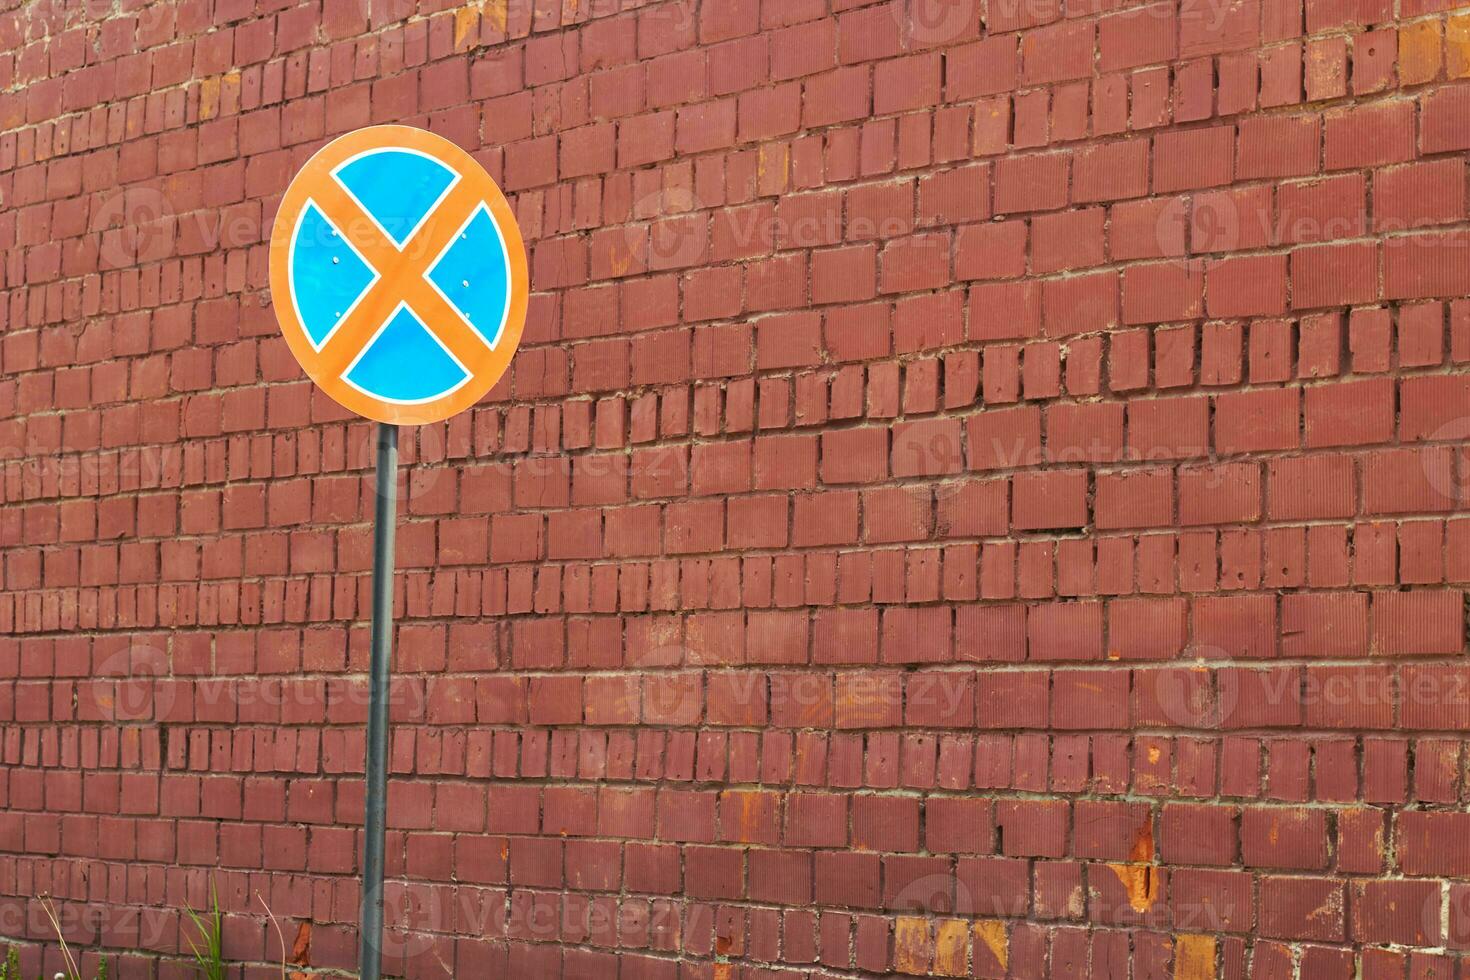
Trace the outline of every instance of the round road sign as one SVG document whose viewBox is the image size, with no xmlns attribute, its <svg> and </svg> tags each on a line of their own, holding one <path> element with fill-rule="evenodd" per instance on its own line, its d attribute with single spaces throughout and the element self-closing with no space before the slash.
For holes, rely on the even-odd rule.
<svg viewBox="0 0 1470 980">
<path fill-rule="evenodd" d="M 514 215 L 499 188 L 474 158 L 450 141 L 411 126 L 383 125 L 358 130 L 333 140 L 310 158 L 286 190 L 274 222 L 270 252 L 270 285 L 277 318 L 293 354 L 311 379 L 336 401 L 357 415 L 392 424 L 420 424 L 445 419 L 473 405 L 502 377 L 519 342 L 526 313 L 528 285 L 524 247 Z"/>
</svg>

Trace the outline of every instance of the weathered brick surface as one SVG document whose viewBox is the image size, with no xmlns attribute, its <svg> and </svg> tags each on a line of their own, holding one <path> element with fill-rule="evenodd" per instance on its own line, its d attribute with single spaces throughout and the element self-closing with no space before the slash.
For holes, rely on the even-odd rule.
<svg viewBox="0 0 1470 980">
<path fill-rule="evenodd" d="M 911 975 L 1037 978 L 1466 978 L 1470 923 L 1465 587 L 1470 584 L 1470 242 L 1463 151 L 1470 147 L 1470 13 L 1428 0 L 1192 0 L 1115 4 L 1042 0 L 484 0 L 460 6 L 387 0 L 12 3 L 0 16 L 0 924 L 35 974 L 49 933 L 35 896 L 56 896 L 74 946 L 116 952 L 115 976 L 182 977 L 183 909 L 220 888 L 228 957 L 263 978 L 279 949 L 267 902 L 299 963 L 340 972 L 353 966 L 371 536 L 370 431 L 311 390 L 277 334 L 266 283 L 269 226 L 289 177 L 329 137 L 377 121 L 426 125 L 474 152 L 507 191 L 527 238 L 533 291 L 524 345 L 508 378 L 474 411 L 405 439 L 389 846 L 391 971 L 408 976 L 751 980 Z"/>
</svg>

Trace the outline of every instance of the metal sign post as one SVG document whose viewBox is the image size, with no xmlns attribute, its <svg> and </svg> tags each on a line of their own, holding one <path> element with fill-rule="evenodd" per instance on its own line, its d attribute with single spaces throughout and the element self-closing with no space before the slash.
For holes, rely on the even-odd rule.
<svg viewBox="0 0 1470 980">
<path fill-rule="evenodd" d="M 359 966 L 363 980 L 379 980 L 382 972 L 385 844 L 397 480 L 398 426 L 440 422 L 475 405 L 504 375 L 521 339 L 528 303 L 528 271 L 523 241 L 511 207 L 494 181 L 470 154 L 446 139 L 412 127 L 385 124 L 346 133 L 319 149 L 293 178 L 278 207 L 270 247 L 270 284 L 276 316 L 291 352 L 315 384 L 342 407 L 378 423 L 369 714 L 366 741 Z"/>
<path fill-rule="evenodd" d="M 359 959 L 362 980 L 379 980 L 381 973 L 385 831 L 389 734 L 389 710 L 395 569 L 394 555 L 397 507 L 398 427 L 382 422 L 377 426 L 376 478 L 369 709 L 366 740 L 364 846 L 360 918 Z"/>
</svg>

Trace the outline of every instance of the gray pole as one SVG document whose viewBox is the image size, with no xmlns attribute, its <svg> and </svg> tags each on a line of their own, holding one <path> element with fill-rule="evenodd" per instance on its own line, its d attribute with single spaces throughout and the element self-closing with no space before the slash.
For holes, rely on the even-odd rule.
<svg viewBox="0 0 1470 980">
<path fill-rule="evenodd" d="M 371 657 L 370 674 L 370 701 L 366 741 L 365 826 L 361 896 L 359 958 L 361 980 L 379 980 L 382 971 L 383 895 L 389 713 L 389 697 L 394 575 L 394 545 L 397 507 L 398 427 L 380 422 L 377 433 Z"/>
</svg>

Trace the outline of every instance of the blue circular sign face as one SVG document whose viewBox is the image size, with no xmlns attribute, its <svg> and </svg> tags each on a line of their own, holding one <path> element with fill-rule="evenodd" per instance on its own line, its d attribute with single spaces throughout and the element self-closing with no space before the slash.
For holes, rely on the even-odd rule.
<svg viewBox="0 0 1470 980">
<path fill-rule="evenodd" d="M 387 423 L 414 424 L 442 420 L 474 404 L 502 377 L 519 342 L 527 305 L 527 269 L 523 243 L 509 204 L 481 165 L 452 142 L 411 127 L 378 125 L 335 139 L 311 158 L 293 180 L 281 202 L 272 232 L 270 274 L 274 307 L 288 345 L 308 375 L 334 400 L 360 415 Z"/>
</svg>

